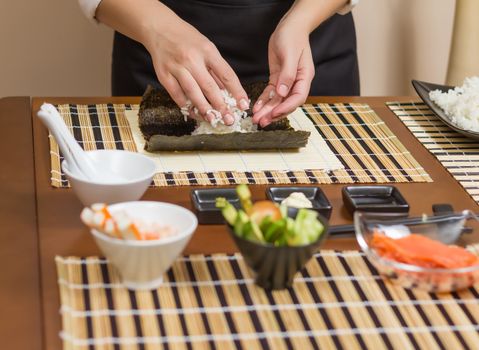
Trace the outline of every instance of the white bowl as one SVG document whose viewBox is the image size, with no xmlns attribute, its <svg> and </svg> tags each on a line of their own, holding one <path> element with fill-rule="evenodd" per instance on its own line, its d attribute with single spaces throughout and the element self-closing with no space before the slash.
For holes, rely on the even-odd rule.
<svg viewBox="0 0 479 350">
<path fill-rule="evenodd" d="M 70 171 L 68 164 L 65 160 L 62 163 L 62 169 L 69 181 L 74 191 L 82 203 L 86 206 L 96 203 L 109 203 L 107 204 L 136 200 L 140 199 L 150 184 L 156 171 L 156 166 L 153 160 L 141 154 L 133 152 L 118 150 L 98 150 L 87 152 L 94 160 L 100 162 L 104 166 L 125 177 L 126 181 L 121 183 L 111 183 L 97 182 L 86 179 L 75 174 Z"/>
<path fill-rule="evenodd" d="M 178 232 L 173 236 L 161 239 L 144 241 L 126 240 L 111 237 L 96 230 L 90 230 L 97 244 L 107 259 L 118 271 L 124 284 L 127 288 L 135 290 L 144 289 L 154 289 L 161 285 L 163 276 L 183 250 L 197 227 L 197 218 L 193 213 L 183 207 L 172 204 L 160 202 L 139 201 L 114 204 L 107 207 L 112 214 L 119 211 L 125 211 L 130 217 L 140 219 L 149 222 L 157 222 L 163 225 L 169 225 L 175 228 Z"/>
</svg>

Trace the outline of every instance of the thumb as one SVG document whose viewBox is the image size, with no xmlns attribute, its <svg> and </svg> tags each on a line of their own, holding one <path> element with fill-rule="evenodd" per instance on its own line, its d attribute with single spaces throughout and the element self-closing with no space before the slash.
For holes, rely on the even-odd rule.
<svg viewBox="0 0 479 350">
<path fill-rule="evenodd" d="M 296 79 L 298 65 L 299 59 L 295 59 L 291 56 L 286 56 L 281 65 L 281 66 L 276 85 L 276 92 L 282 97 L 287 97 Z"/>
</svg>

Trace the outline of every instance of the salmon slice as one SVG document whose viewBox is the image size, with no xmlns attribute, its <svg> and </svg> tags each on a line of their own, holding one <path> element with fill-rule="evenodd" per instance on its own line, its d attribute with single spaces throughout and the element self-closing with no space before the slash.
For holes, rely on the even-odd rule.
<svg viewBox="0 0 479 350">
<path fill-rule="evenodd" d="M 429 268 L 459 268 L 471 266 L 479 264 L 479 257 L 461 247 L 451 245 L 447 245 L 440 242 L 418 234 L 411 234 L 405 237 L 398 239 L 393 239 L 375 231 L 370 245 L 384 258 L 408 264 Z"/>
</svg>

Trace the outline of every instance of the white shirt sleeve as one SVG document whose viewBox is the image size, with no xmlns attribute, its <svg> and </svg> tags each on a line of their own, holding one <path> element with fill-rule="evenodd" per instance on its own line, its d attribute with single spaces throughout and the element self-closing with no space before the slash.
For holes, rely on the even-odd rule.
<svg viewBox="0 0 479 350">
<path fill-rule="evenodd" d="M 96 21 L 95 16 L 96 10 L 101 1 L 102 0 L 78 0 L 81 8 L 86 17 L 92 21 Z"/>
<path fill-rule="evenodd" d="M 81 8 L 83 12 L 87 18 L 93 21 L 95 21 L 95 16 L 96 10 L 101 1 L 102 0 L 78 0 Z M 339 14 L 343 15 L 348 13 L 356 6 L 359 1 L 360 0 L 349 0 L 349 3 L 342 8 L 342 9 L 338 11 L 338 15 Z"/>
<path fill-rule="evenodd" d="M 344 15 L 348 13 L 356 6 L 359 1 L 360 0 L 350 0 L 348 1 L 350 2 L 337 12 L 337 13 L 341 15 Z"/>
</svg>

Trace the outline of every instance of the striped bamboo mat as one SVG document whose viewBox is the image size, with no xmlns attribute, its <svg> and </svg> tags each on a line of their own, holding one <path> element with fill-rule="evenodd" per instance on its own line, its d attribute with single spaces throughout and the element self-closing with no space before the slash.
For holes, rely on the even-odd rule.
<svg viewBox="0 0 479 350">
<path fill-rule="evenodd" d="M 457 293 L 436 295 L 424 292 L 407 290 L 382 280 L 363 254 L 356 251 L 323 251 L 314 256 L 295 280 L 292 288 L 282 291 L 266 292 L 255 285 L 241 255 L 194 255 L 178 259 L 167 274 L 164 285 L 153 291 L 131 292 L 119 285 L 118 275 L 105 260 L 94 257 L 82 258 L 69 257 L 56 259 L 61 300 L 61 309 L 63 329 L 61 335 L 65 349 L 276 349 L 469 349 L 475 349 L 479 343 L 479 288 L 472 288 Z"/>
<path fill-rule="evenodd" d="M 393 102 L 386 103 L 390 108 L 419 140 L 441 163 L 465 189 L 473 198 L 479 204 L 479 142 L 456 132 L 443 123 L 424 103 L 410 101 L 405 103 Z"/>
<path fill-rule="evenodd" d="M 202 185 L 229 185 L 242 183 L 259 184 L 374 183 L 399 182 L 430 182 L 431 178 L 385 124 L 367 104 L 320 104 L 318 105 L 304 105 L 303 109 L 306 114 L 315 124 L 318 131 L 344 166 L 344 169 L 327 172 L 315 169 L 306 169 L 299 171 L 270 171 L 236 172 L 229 171 L 200 173 L 195 172 L 159 173 L 154 177 L 154 186 Z M 132 107 L 128 105 L 100 104 L 98 105 L 61 105 L 57 107 L 77 140 L 86 150 L 103 149 L 121 149 L 137 151 L 124 110 Z M 60 167 L 62 158 L 54 139 L 50 136 L 51 164 L 51 182 L 53 187 L 68 187 L 68 182 Z"/>
</svg>

